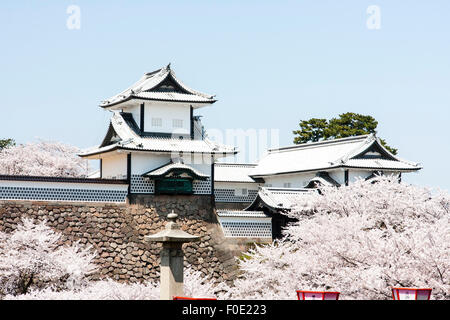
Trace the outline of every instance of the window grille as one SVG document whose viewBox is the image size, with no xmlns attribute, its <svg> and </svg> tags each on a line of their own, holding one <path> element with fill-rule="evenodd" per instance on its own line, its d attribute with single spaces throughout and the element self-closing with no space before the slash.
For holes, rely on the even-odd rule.
<svg viewBox="0 0 450 320">
<path fill-rule="evenodd" d="M 214 191 L 215 197 L 215 201 L 218 202 L 240 202 L 238 203 L 247 202 L 252 202 L 256 197 L 258 193 L 258 190 L 251 190 L 247 189 L 247 196 L 237 195 L 235 189 L 215 189 Z"/>
<path fill-rule="evenodd" d="M 131 185 L 130 189 L 131 193 L 146 194 L 153 194 L 154 192 L 154 180 L 146 179 L 144 178 L 140 175 L 132 175 L 131 178 Z"/>
<path fill-rule="evenodd" d="M 235 196 L 238 197 L 244 197 L 248 196 L 248 189 L 244 188 L 238 188 L 240 189 L 235 189 Z"/>
<path fill-rule="evenodd" d="M 2 186 L 0 189 L 0 199 L 5 200 L 26 200 L 49 201 L 94 202 L 125 202 L 128 192 L 127 190 L 112 190 L 88 189 L 62 188 L 28 187 L 9 187 Z"/>
<path fill-rule="evenodd" d="M 202 181 L 203 180 L 194 180 L 193 183 L 193 188 L 194 194 L 211 194 L 211 183 L 210 179 Z"/>
<path fill-rule="evenodd" d="M 131 180 L 131 193 L 142 194 L 155 194 L 155 185 L 154 180 L 149 179 L 145 178 L 140 175 L 132 175 Z M 194 180 L 192 183 L 193 194 L 211 194 L 211 182 L 209 179 L 205 181 Z"/>
<path fill-rule="evenodd" d="M 240 221 L 239 218 L 234 220 L 221 221 L 222 229 L 225 237 L 246 238 L 272 238 L 272 228 L 271 221 L 266 219 L 259 221 L 256 218 L 252 221 L 246 220 Z"/>
<path fill-rule="evenodd" d="M 162 119 L 160 118 L 152 118 L 151 125 L 152 123 L 152 127 L 162 127 Z"/>
<path fill-rule="evenodd" d="M 173 122 L 172 123 L 174 128 L 182 128 L 183 126 L 183 120 L 179 119 L 173 119 Z"/>
</svg>

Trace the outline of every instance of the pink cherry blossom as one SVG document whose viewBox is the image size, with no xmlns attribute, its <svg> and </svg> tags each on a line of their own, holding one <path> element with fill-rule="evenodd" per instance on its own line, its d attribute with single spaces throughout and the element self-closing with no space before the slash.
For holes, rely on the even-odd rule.
<svg viewBox="0 0 450 320">
<path fill-rule="evenodd" d="M 34 143 L 21 144 L 0 150 L 0 174 L 7 175 L 47 176 L 70 177 L 82 177 L 87 175 L 88 171 L 88 162 L 77 155 L 80 151 L 78 148 L 57 142 L 38 141 Z"/>
<path fill-rule="evenodd" d="M 389 177 L 385 177 L 371 182 L 359 181 L 347 187 L 333 188 L 324 188 L 322 194 L 305 197 L 305 203 L 298 203 L 288 215 L 300 220 L 285 230 L 286 238 L 269 245 L 260 245 L 246 254 L 250 257 L 239 264 L 243 274 L 235 283 L 232 294 L 235 298 L 260 299 L 295 299 L 295 290 L 338 291 L 342 293 L 340 299 L 391 299 L 390 287 L 424 287 L 433 289 L 432 299 L 448 299 L 450 295 L 450 227 L 449 223 L 450 197 L 448 193 L 400 183 Z"/>
</svg>

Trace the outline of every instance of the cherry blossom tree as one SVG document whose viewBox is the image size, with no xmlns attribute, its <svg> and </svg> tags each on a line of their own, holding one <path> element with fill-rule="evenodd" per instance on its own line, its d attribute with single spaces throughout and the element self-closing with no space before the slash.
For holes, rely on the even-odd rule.
<svg viewBox="0 0 450 320">
<path fill-rule="evenodd" d="M 322 195 L 314 194 L 305 197 L 305 201 L 294 206 L 289 215 L 298 219 L 297 223 L 287 227 L 285 231 L 286 238 L 269 245 L 257 246 L 246 254 L 249 258 L 240 263 L 243 274 L 235 283 L 231 293 L 234 298 L 259 299 L 296 299 L 296 290 L 341 291 L 341 299 L 391 299 L 390 288 L 394 286 L 409 287 L 433 287 L 432 299 L 448 299 L 450 295 L 450 227 L 449 223 L 450 197 L 446 192 L 433 192 L 427 189 L 396 182 L 395 178 L 381 177 L 375 182 L 359 181 L 347 187 L 333 188 L 323 188 Z"/>
<path fill-rule="evenodd" d="M 69 246 L 61 245 L 61 234 L 54 231 L 42 221 L 35 224 L 33 220 L 24 218 L 15 231 L 11 233 L 0 232 L 0 295 L 10 294 L 14 295 L 27 293 L 31 288 L 38 288 L 46 285 L 52 287 L 56 290 L 67 289 L 75 289 L 81 287 L 87 283 L 87 276 L 96 270 L 93 260 L 96 254 L 91 251 L 91 247 L 83 247 L 77 242 Z"/>
<path fill-rule="evenodd" d="M 88 175 L 88 162 L 77 155 L 80 151 L 78 148 L 57 142 L 37 141 L 39 142 L 25 144 L 13 145 L 0 150 L 0 174 L 11 175 L 47 176 L 70 177 L 79 177 Z"/>
<path fill-rule="evenodd" d="M 62 246 L 61 234 L 48 227 L 45 220 L 37 223 L 30 219 L 24 218 L 15 231 L 8 233 L 0 232 L 0 296 L 4 296 L 3 299 L 16 300 L 120 300 L 152 300 L 159 299 L 159 282 L 127 283 L 121 283 L 110 279 L 94 281 L 87 278 L 98 269 L 93 262 L 96 255 L 91 246 L 83 247 L 76 241 L 72 246 Z M 185 271 L 185 295 L 193 297 L 225 297 L 230 289 L 223 283 L 217 284 L 210 278 L 188 266 Z"/>
<path fill-rule="evenodd" d="M 189 297 L 200 298 L 216 298 L 221 300 L 225 300 L 230 298 L 231 291 L 229 286 L 224 282 L 219 282 L 210 277 L 204 275 L 202 272 L 194 270 L 193 266 L 189 266 L 189 267 L 185 269 L 184 276 L 184 292 L 185 296 Z"/>
<path fill-rule="evenodd" d="M 115 281 L 111 279 L 104 280 L 92 281 L 77 289 L 65 290 L 55 290 L 55 288 L 51 286 L 45 288 L 32 290 L 29 293 L 20 295 L 8 295 L 4 297 L 4 300 L 159 300 L 159 287 L 158 283 L 151 282 L 141 283 L 123 283 Z"/>
<path fill-rule="evenodd" d="M 397 182 L 396 177 L 380 177 L 376 180 L 356 182 L 346 187 L 322 189 L 322 194 L 313 193 L 304 196 L 304 200 L 296 204 L 288 214 L 299 220 L 284 230 L 285 238 L 267 245 L 257 245 L 245 254 L 246 258 L 240 262 L 241 273 L 231 288 L 224 283 L 218 283 L 189 267 L 185 273 L 185 295 L 192 297 L 215 297 L 219 299 L 296 299 L 296 290 L 341 291 L 341 299 L 391 299 L 391 286 L 433 288 L 432 299 L 448 299 L 450 295 L 450 227 L 449 223 L 450 205 L 450 195 L 446 192 L 441 192 Z M 27 220 L 11 235 L 0 234 L 0 277 L 1 289 L 9 294 L 5 299 L 159 299 L 159 283 L 153 282 L 130 284 L 119 283 L 112 280 L 87 281 L 85 276 L 93 270 L 91 263 L 93 256 L 88 251 L 77 246 L 66 249 L 55 246 L 60 238 L 42 224 L 35 225 Z M 40 277 L 52 283 L 62 281 L 62 285 L 50 285 L 43 288 L 28 286 L 30 275 Z"/>
<path fill-rule="evenodd" d="M 140 283 L 122 283 L 109 279 L 104 280 L 90 281 L 79 287 L 65 290 L 57 290 L 53 285 L 42 289 L 35 289 L 25 294 L 19 295 L 8 295 L 3 298 L 6 300 L 158 300 L 160 296 L 159 282 L 153 282 L 149 281 Z M 228 298 L 230 290 L 228 286 L 224 283 L 216 283 L 210 278 L 205 276 L 200 272 L 195 270 L 190 266 L 185 270 L 184 279 L 185 277 L 184 288 L 185 296 L 201 298 L 215 298 L 224 299 Z"/>
</svg>

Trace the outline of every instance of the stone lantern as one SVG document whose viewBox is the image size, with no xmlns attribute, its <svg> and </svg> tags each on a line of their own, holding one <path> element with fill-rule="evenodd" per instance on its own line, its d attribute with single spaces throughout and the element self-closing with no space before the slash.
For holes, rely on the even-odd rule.
<svg viewBox="0 0 450 320">
<path fill-rule="evenodd" d="M 178 215 L 173 212 L 167 215 L 169 221 L 166 225 L 165 229 L 153 235 L 146 236 L 144 237 L 145 241 L 154 242 L 160 242 L 163 246 L 160 255 L 161 255 L 160 270 L 160 300 L 172 300 L 174 296 L 183 296 L 184 292 L 183 283 L 183 269 L 184 255 L 182 249 L 182 243 L 192 242 L 200 240 L 200 237 L 189 234 L 181 230 L 179 225 L 175 222 Z"/>
</svg>

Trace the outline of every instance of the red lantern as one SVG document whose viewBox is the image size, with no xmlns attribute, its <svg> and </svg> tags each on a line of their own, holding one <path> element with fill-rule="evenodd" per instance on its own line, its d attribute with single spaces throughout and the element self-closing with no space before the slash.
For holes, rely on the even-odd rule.
<svg viewBox="0 0 450 320">
<path fill-rule="evenodd" d="M 336 292 L 316 291 L 310 291 L 296 290 L 297 294 L 298 300 L 338 300 L 339 298 L 340 292 Z"/>
<path fill-rule="evenodd" d="M 215 298 L 197 298 L 185 297 L 175 296 L 174 295 L 173 300 L 218 300 Z"/>
<path fill-rule="evenodd" d="M 431 293 L 432 289 L 426 288 L 392 288 L 392 292 L 393 300 L 430 300 Z"/>
</svg>

